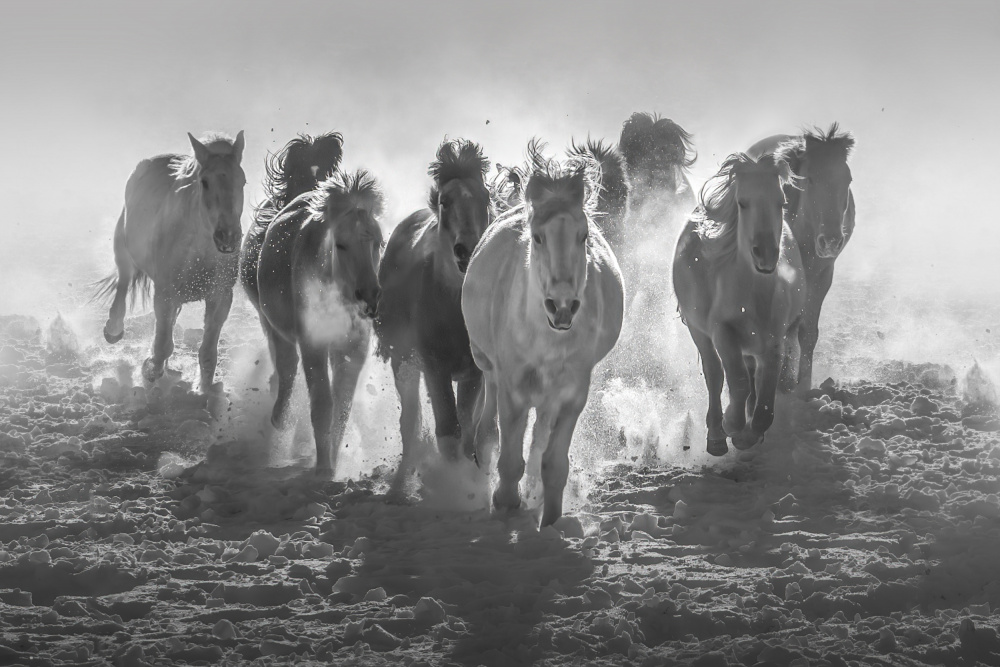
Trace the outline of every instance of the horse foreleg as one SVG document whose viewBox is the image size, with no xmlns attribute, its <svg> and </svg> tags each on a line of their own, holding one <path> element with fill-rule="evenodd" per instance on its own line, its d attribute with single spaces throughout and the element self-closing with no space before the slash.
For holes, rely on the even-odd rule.
<svg viewBox="0 0 1000 667">
<path fill-rule="evenodd" d="M 483 374 L 476 369 L 470 378 L 458 382 L 457 399 L 457 406 L 461 435 L 461 444 L 460 451 L 465 457 L 472 459 L 475 452 L 475 437 L 476 423 L 474 416 L 483 386 Z"/>
<path fill-rule="evenodd" d="M 746 419 L 749 421 L 753 416 L 757 400 L 758 377 L 759 373 L 757 359 L 753 355 L 746 355 L 744 359 L 750 384 L 750 391 L 746 405 Z"/>
<path fill-rule="evenodd" d="M 302 357 L 304 372 L 310 397 L 310 412 L 317 454 L 316 471 L 319 476 L 332 477 L 333 472 L 331 454 L 332 397 L 329 373 L 329 353 L 325 347 L 318 348 L 302 345 Z"/>
<path fill-rule="evenodd" d="M 204 327 L 203 339 L 199 350 L 200 388 L 203 393 L 208 393 L 212 388 L 218 361 L 218 345 L 222 328 L 229 314 L 233 298 L 233 292 L 231 288 L 206 298 L 205 306 Z"/>
<path fill-rule="evenodd" d="M 368 351 L 368 341 L 366 337 L 364 343 L 347 355 L 331 351 L 331 355 L 333 371 L 333 415 L 331 431 L 331 470 L 335 472 L 339 453 L 352 408 L 355 393 Z"/>
<path fill-rule="evenodd" d="M 817 275 L 815 280 L 808 285 L 808 296 L 798 333 L 800 348 L 798 383 L 797 390 L 802 391 L 808 391 L 812 386 L 812 369 L 814 352 L 819 336 L 819 321 L 822 304 L 832 284 L 833 276 L 833 270 L 832 266 Z"/>
<path fill-rule="evenodd" d="M 797 383 L 798 366 L 801 354 L 801 349 L 799 338 L 800 324 L 797 320 L 788 331 L 785 337 L 784 351 L 782 355 L 782 364 L 778 384 L 780 392 L 788 394 L 794 391 Z"/>
<path fill-rule="evenodd" d="M 562 406 L 556 414 L 552 424 L 547 446 L 542 456 L 542 477 L 544 493 L 544 502 L 541 526 L 545 527 L 552 524 L 562 516 L 563 493 L 567 482 L 569 469 L 569 451 L 576 424 L 585 404 L 588 388 L 584 386 L 582 399 Z"/>
<path fill-rule="evenodd" d="M 271 423 L 275 428 L 282 429 L 287 425 L 287 415 L 297 373 L 299 361 L 299 355 L 295 344 L 284 339 L 268 324 L 261 319 L 267 336 L 274 366 L 274 376 L 277 381 L 277 389 L 271 416 Z"/>
<path fill-rule="evenodd" d="M 714 456 L 721 456 L 727 453 L 728 449 L 725 432 L 722 421 L 723 415 L 721 397 L 724 379 L 724 373 L 722 365 L 713 343 L 709 337 L 703 333 L 691 330 L 692 337 L 699 351 L 709 399 L 709 405 L 706 418 L 707 434 L 707 452 Z"/>
<path fill-rule="evenodd" d="M 493 504 L 498 510 L 517 509 L 521 503 L 518 485 L 524 473 L 523 444 L 529 409 L 526 403 L 505 387 L 499 387 L 497 403 L 498 407 L 500 438 L 500 453 L 498 463 L 499 482 L 493 496 Z"/>
<path fill-rule="evenodd" d="M 104 328 L 104 336 L 106 341 L 113 344 L 121 340 L 124 334 L 124 318 L 126 310 L 126 301 L 128 292 L 134 278 L 136 270 L 127 250 L 125 239 L 124 220 L 124 209 L 116 226 L 114 238 L 114 253 L 117 272 L 117 279 L 114 298 L 109 311 L 109 317 Z"/>
<path fill-rule="evenodd" d="M 716 330 L 712 338 L 713 344 L 719 355 L 729 390 L 729 403 L 723 417 L 723 429 L 731 437 L 740 433 L 746 425 L 746 407 L 750 392 L 750 384 L 748 372 L 737 332 L 730 327 L 723 325 Z"/>
<path fill-rule="evenodd" d="M 425 368 L 424 376 L 435 419 L 435 433 L 440 454 L 445 458 L 451 460 L 457 459 L 459 452 L 460 425 L 457 410 L 455 397 L 450 374 L 437 369 Z"/>
<path fill-rule="evenodd" d="M 759 363 L 758 374 L 759 378 L 756 404 L 753 411 L 749 432 L 744 432 L 738 439 L 734 436 L 734 445 L 742 449 L 750 447 L 760 442 L 763 438 L 764 434 L 773 423 L 775 411 L 775 401 L 779 376 L 782 362 L 783 350 L 782 339 L 769 345 Z"/>
<path fill-rule="evenodd" d="M 180 307 L 171 296 L 167 296 L 162 290 L 154 287 L 154 299 L 155 331 L 152 352 L 152 356 L 144 361 L 142 371 L 144 379 L 149 383 L 153 383 L 163 375 L 165 363 L 174 350 L 173 329 Z"/>
<path fill-rule="evenodd" d="M 485 471 L 489 471 L 497 436 L 498 392 L 494 372 L 484 372 L 482 386 L 476 401 L 473 418 L 475 424 L 474 455 L 478 466 Z"/>
<path fill-rule="evenodd" d="M 400 401 L 400 429 L 402 444 L 402 458 L 393 485 L 393 491 L 399 493 L 407 475 L 411 472 L 418 449 L 421 426 L 421 411 L 419 389 L 420 369 L 411 362 L 398 361 L 394 358 L 391 363 L 395 385 Z"/>
</svg>

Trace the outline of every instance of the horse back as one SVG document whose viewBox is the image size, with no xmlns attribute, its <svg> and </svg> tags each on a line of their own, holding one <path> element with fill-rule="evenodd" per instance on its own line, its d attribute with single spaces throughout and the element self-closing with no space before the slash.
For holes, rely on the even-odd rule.
<svg viewBox="0 0 1000 667">
<path fill-rule="evenodd" d="M 281 215 L 292 216 L 304 212 L 310 200 L 304 196 L 299 196 L 291 201 L 286 207 L 276 212 L 271 209 L 268 215 L 258 215 L 263 211 L 267 211 L 270 201 L 259 209 L 253 223 L 246 233 L 240 252 L 240 260 L 239 277 L 246 293 L 252 304 L 259 309 L 259 295 L 258 274 L 260 254 L 264 244 L 267 231 L 271 223 Z"/>
<path fill-rule="evenodd" d="M 298 295 L 293 282 L 294 267 L 302 251 L 303 242 L 299 239 L 309 219 L 309 211 L 305 201 L 300 197 L 293 201 L 275 216 L 264 232 L 257 258 L 257 276 L 256 287 L 259 300 L 257 304 L 259 312 L 278 333 L 288 340 L 295 341 L 298 335 L 297 308 Z"/>
</svg>

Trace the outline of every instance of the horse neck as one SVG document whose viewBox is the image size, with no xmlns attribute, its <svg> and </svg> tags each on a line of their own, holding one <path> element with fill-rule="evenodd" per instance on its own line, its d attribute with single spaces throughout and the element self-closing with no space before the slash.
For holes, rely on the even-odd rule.
<svg viewBox="0 0 1000 667">
<path fill-rule="evenodd" d="M 459 272 L 452 258 L 452 249 L 445 244 L 440 232 L 440 222 L 435 214 L 435 224 L 433 229 L 432 248 L 430 255 L 431 266 L 435 282 L 444 287 L 448 288 L 456 293 L 460 294 L 465 277 Z"/>
</svg>

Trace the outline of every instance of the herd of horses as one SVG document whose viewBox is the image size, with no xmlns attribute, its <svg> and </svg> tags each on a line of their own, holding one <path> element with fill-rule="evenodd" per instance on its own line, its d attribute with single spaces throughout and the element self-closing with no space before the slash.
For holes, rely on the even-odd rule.
<svg viewBox="0 0 1000 667">
<path fill-rule="evenodd" d="M 242 168 L 244 135 L 189 137 L 194 154 L 159 156 L 140 162 L 129 179 L 114 238 L 116 272 L 103 281 L 101 293 L 114 296 L 104 334 L 110 344 L 123 338 L 127 293 L 152 288 L 156 323 L 152 354 L 141 367 L 145 381 L 156 382 L 173 350 L 172 331 L 182 303 L 206 301 L 204 336 L 199 352 L 201 391 L 216 391 L 217 346 L 238 279 L 257 310 L 273 361 L 276 390 L 271 422 L 285 428 L 291 392 L 301 359 L 309 394 L 319 475 L 332 475 L 360 374 L 375 335 L 375 353 L 390 364 L 399 398 L 403 453 L 397 480 L 411 470 L 422 427 L 419 382 L 422 374 L 433 409 L 438 450 L 446 458 L 468 457 L 487 469 L 499 448 L 494 507 L 503 511 L 521 505 L 518 485 L 525 468 L 522 445 L 531 408 L 535 408 L 534 445 L 541 453 L 544 526 L 560 518 L 574 430 L 588 397 L 595 366 L 616 347 L 624 322 L 638 315 L 626 302 L 624 285 L 644 271 L 637 249 L 663 217 L 681 212 L 682 229 L 674 249 L 671 274 L 679 312 L 700 354 L 708 392 L 707 451 L 714 456 L 759 444 L 772 422 L 777 391 L 809 390 L 820 309 L 833 278 L 834 262 L 854 231 L 854 205 L 848 160 L 855 141 L 838 127 L 770 137 L 728 158 L 695 199 L 687 174 L 695 159 L 690 135 L 671 120 L 637 111 L 625 123 L 617 146 L 591 140 L 573 145 L 562 158 L 546 156 L 543 143 L 530 141 L 524 165 L 491 167 L 478 143 L 446 139 L 428 170 L 432 182 L 428 205 L 400 222 L 383 242 L 381 188 L 370 172 L 342 169 L 343 135 L 300 136 L 266 159 L 265 201 L 254 210 L 254 222 L 240 244 L 245 178 Z M 721 408 L 724 379 L 729 389 L 728 408 Z"/>
</svg>

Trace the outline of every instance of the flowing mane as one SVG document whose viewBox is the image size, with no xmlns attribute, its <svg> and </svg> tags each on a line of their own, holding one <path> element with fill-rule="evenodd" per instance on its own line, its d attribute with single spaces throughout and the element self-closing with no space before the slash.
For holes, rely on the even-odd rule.
<svg viewBox="0 0 1000 667">
<path fill-rule="evenodd" d="M 644 112 L 636 112 L 624 123 L 619 142 L 619 148 L 629 168 L 634 170 L 642 167 L 651 162 L 663 165 L 673 165 L 683 170 L 690 168 L 696 161 L 697 155 L 691 144 L 691 135 L 671 119 Z"/>
<path fill-rule="evenodd" d="M 695 223 L 695 230 L 702 242 L 707 258 L 714 259 L 725 256 L 736 250 L 738 210 L 735 183 L 738 170 L 742 167 L 765 169 L 773 169 L 777 171 L 780 186 L 794 185 L 795 177 L 786 162 L 774 154 L 766 154 L 756 160 L 744 153 L 737 153 L 729 156 L 723 163 L 716 175 L 704 184 L 699 195 L 699 205 L 689 218 Z"/>
<path fill-rule="evenodd" d="M 348 208 L 354 208 L 366 210 L 374 220 L 382 215 L 384 207 L 384 196 L 375 178 L 366 170 L 360 169 L 354 172 L 348 173 L 339 170 L 318 185 L 308 196 L 308 210 L 314 217 L 325 218 L 329 209 L 342 210 Z"/>
<path fill-rule="evenodd" d="M 602 215 L 620 216 L 624 214 L 629 194 L 629 186 L 625 171 L 627 166 L 622 155 L 615 147 L 600 140 L 595 141 L 588 137 L 586 143 L 578 144 L 573 140 L 567 152 L 570 161 L 581 160 L 588 163 L 595 163 L 599 166 L 597 214 Z"/>
<path fill-rule="evenodd" d="M 600 190 L 600 165 L 593 157 L 586 155 L 577 156 L 564 162 L 544 156 L 543 151 L 547 145 L 536 137 L 529 141 L 526 153 L 528 171 L 530 175 L 524 187 L 524 200 L 529 199 L 531 190 L 541 187 L 552 194 L 546 204 L 545 218 L 564 208 L 574 200 L 573 191 L 582 184 L 584 189 L 583 210 L 591 220 L 596 212 Z"/>
<path fill-rule="evenodd" d="M 819 162 L 836 161 L 845 161 L 849 158 L 855 143 L 854 137 L 850 132 L 840 131 L 839 124 L 834 122 L 826 132 L 819 128 L 806 129 L 802 134 L 783 143 L 778 147 L 775 153 L 778 159 L 784 160 L 797 175 L 800 171 L 802 162 L 807 159 Z"/>
<path fill-rule="evenodd" d="M 434 180 L 429 197 L 429 205 L 432 210 L 437 210 L 440 188 L 446 183 L 455 179 L 472 179 L 477 180 L 485 185 L 485 178 L 490 166 L 489 160 L 484 156 L 480 145 L 472 141 L 463 139 L 445 141 L 438 149 L 435 160 L 429 166 L 428 173 Z"/>
<path fill-rule="evenodd" d="M 186 184 L 195 179 L 199 172 L 199 164 L 194 155 L 178 155 L 172 156 L 169 167 L 171 175 L 177 180 Z M 210 132 L 203 135 L 199 140 L 211 153 L 219 155 L 234 155 L 234 145 L 235 139 L 224 133 L 216 132 Z"/>
<path fill-rule="evenodd" d="M 342 159 L 343 139 L 341 133 L 332 132 L 314 137 L 303 133 L 291 140 L 277 153 L 269 153 L 265 160 L 265 175 L 263 183 L 266 199 L 254 209 L 254 218 L 260 224 L 268 224 L 278 212 L 299 195 L 312 190 L 318 181 L 328 176 L 338 168 Z M 317 167 L 317 173 L 313 173 L 313 167 Z"/>
</svg>

